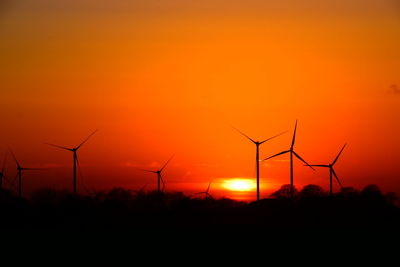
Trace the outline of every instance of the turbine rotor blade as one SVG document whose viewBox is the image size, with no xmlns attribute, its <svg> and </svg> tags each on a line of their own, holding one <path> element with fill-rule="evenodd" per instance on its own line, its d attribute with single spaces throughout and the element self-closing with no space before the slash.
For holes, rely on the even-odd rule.
<svg viewBox="0 0 400 267">
<path fill-rule="evenodd" d="M 94 191 L 88 189 L 84 182 L 84 177 L 81 169 L 80 162 L 78 156 L 78 154 L 76 154 L 76 159 L 77 167 L 80 179 L 80 184 L 87 193 L 91 194 L 94 193 L 92 192 Z M 92 191 L 91 193 L 90 191 L 91 191 Z"/>
<path fill-rule="evenodd" d="M 5 166 L 6 168 L 7 156 L 7 152 L 6 150 L 5 155 L 3 161 L 3 163 L 1 171 L 4 176 Z"/>
<path fill-rule="evenodd" d="M 166 191 L 165 190 L 165 183 L 160 173 L 160 179 L 163 185 L 162 192 Z"/>
<path fill-rule="evenodd" d="M 21 168 L 21 166 L 18 161 L 14 153 L 11 149 L 9 149 L 15 161 L 18 168 Z"/>
<path fill-rule="evenodd" d="M 160 170 L 160 172 L 163 171 L 163 170 L 172 159 L 174 156 L 175 155 L 171 156 L 171 157 L 164 165 Z"/>
<path fill-rule="evenodd" d="M 137 169 L 139 170 L 152 173 L 157 173 L 157 171 L 148 170 L 144 169 Z"/>
<path fill-rule="evenodd" d="M 303 159 L 294 151 L 293 152 L 295 156 L 309 167 L 315 171 L 315 169 Z"/>
<path fill-rule="evenodd" d="M 333 165 L 336 163 L 343 151 L 347 144 L 346 142 L 335 159 L 332 164 Z"/>
<path fill-rule="evenodd" d="M 88 141 L 98 130 L 97 129 L 89 135 L 80 145 L 75 148 L 78 149 Z"/>
<path fill-rule="evenodd" d="M 212 180 L 209 184 L 207 190 L 203 193 L 207 193 L 207 195 L 210 189 L 210 187 L 212 183 Z"/>
<path fill-rule="evenodd" d="M 232 128 L 233 128 L 237 131 L 242 135 L 244 136 L 252 142 L 255 143 L 257 142 L 251 138 L 247 135 L 242 132 L 238 129 L 232 126 Z"/>
<path fill-rule="evenodd" d="M 262 144 L 270 140 L 280 136 L 288 132 L 286 131 L 284 132 L 283 132 L 272 137 L 264 140 L 259 143 Z"/>
<path fill-rule="evenodd" d="M 55 147 L 61 149 L 71 151 L 73 151 L 73 149 L 57 145 L 49 143 L 44 143 L 44 144 Z"/>
<path fill-rule="evenodd" d="M 83 176 L 81 168 L 80 163 L 77 152 L 76 154 L 76 163 L 77 167 L 80 180 L 78 181 L 80 181 L 79 184 L 83 186 L 81 187 L 83 187 L 85 191 L 90 193 L 88 189 L 86 187 L 83 182 Z"/>
<path fill-rule="evenodd" d="M 143 192 L 145 188 L 146 188 L 148 184 L 146 184 L 140 188 L 139 192 Z"/>
<path fill-rule="evenodd" d="M 5 179 L 13 189 L 16 189 L 16 182 L 18 175 L 18 173 L 17 173 L 14 178 L 15 179 Z"/>
<path fill-rule="evenodd" d="M 308 166 L 317 167 L 325 167 L 329 168 L 331 166 L 327 165 L 316 165 L 312 164 Z M 305 165 L 303 166 L 307 166 L 309 165 Z"/>
<path fill-rule="evenodd" d="M 298 121 L 296 120 L 294 131 L 293 138 L 292 139 L 291 148 L 293 148 L 295 143 L 297 129 L 297 125 Z"/>
<path fill-rule="evenodd" d="M 288 151 L 284 151 L 274 155 L 266 158 L 261 161 L 263 161 L 268 160 L 272 158 L 277 157 L 277 156 L 285 154 L 290 152 L 290 150 L 286 150 Z"/>
<path fill-rule="evenodd" d="M 21 168 L 21 170 L 31 171 L 32 170 L 48 170 L 45 168 Z"/>
<path fill-rule="evenodd" d="M 331 170 L 331 171 L 334 176 L 339 184 L 342 189 L 343 187 L 336 173 L 332 167 Z"/>
<path fill-rule="evenodd" d="M 12 181 L 9 179 L 8 178 L 8 177 L 3 174 L 2 177 L 4 180 L 4 182 L 5 180 L 8 184 L 13 185 Z"/>
</svg>

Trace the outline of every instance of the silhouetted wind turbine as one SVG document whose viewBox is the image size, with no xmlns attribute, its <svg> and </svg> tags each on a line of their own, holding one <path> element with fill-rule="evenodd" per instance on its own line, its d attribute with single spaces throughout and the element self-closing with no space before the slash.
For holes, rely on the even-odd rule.
<svg viewBox="0 0 400 267">
<path fill-rule="evenodd" d="M 6 179 L 5 175 L 5 171 L 7 156 L 7 151 L 4 156 L 2 167 L 1 171 L 0 172 L 0 189 L 3 189 L 3 180 Z"/>
<path fill-rule="evenodd" d="M 84 141 L 77 146 L 73 148 L 70 148 L 52 144 L 50 143 L 45 143 L 45 144 L 61 149 L 73 152 L 73 193 L 76 194 L 77 192 L 77 181 L 76 177 L 77 164 L 79 167 L 78 155 L 77 157 L 77 152 L 94 134 L 99 130 L 96 130 L 88 136 Z"/>
<path fill-rule="evenodd" d="M 260 198 L 260 193 L 259 178 L 260 174 L 259 167 L 259 146 L 266 142 L 283 134 L 287 132 L 283 132 L 270 138 L 266 139 L 262 141 L 258 141 L 254 140 L 239 130 L 237 128 L 233 127 L 234 129 L 244 136 L 249 140 L 256 145 L 256 182 L 257 186 L 256 190 L 256 194 L 257 202 Z"/>
<path fill-rule="evenodd" d="M 161 169 L 155 171 L 151 170 L 141 169 L 140 170 L 147 172 L 153 173 L 157 174 L 157 183 L 158 187 L 157 192 L 159 193 L 161 192 L 161 188 L 160 187 L 161 183 L 163 184 L 163 188 L 162 190 L 164 193 L 165 185 L 164 180 L 162 178 L 162 172 L 170 161 L 174 156 L 172 156 L 164 165 Z"/>
<path fill-rule="evenodd" d="M 23 171 L 38 170 L 45 170 L 41 168 L 25 168 L 21 166 L 16 157 L 14 153 L 10 150 L 11 153 L 14 159 L 17 166 L 18 184 L 18 194 L 21 199 L 22 197 L 22 173 Z"/>
<path fill-rule="evenodd" d="M 135 191 L 135 193 L 140 194 L 138 193 L 143 193 L 148 184 L 144 184 L 146 185 L 143 185 L 140 189 Z"/>
<path fill-rule="evenodd" d="M 316 165 L 312 165 L 310 166 L 317 167 L 329 168 L 330 174 L 330 196 L 334 195 L 333 194 L 332 177 L 332 175 L 335 176 L 335 177 L 337 181 L 341 188 L 342 186 L 342 185 L 334 169 L 334 165 L 335 165 L 340 156 L 347 144 L 344 144 L 344 145 L 334 160 L 331 164 L 323 165 L 324 164 Z"/>
<path fill-rule="evenodd" d="M 294 150 L 295 141 L 296 137 L 297 125 L 297 119 L 296 121 L 292 141 L 290 149 L 279 153 L 264 159 L 263 161 L 266 160 L 270 159 L 283 154 L 290 153 L 290 194 L 292 199 L 294 195 L 294 182 L 293 163 L 293 155 L 303 162 L 304 163 L 309 167 L 314 170 L 316 170 L 297 154 Z"/>
<path fill-rule="evenodd" d="M 209 194 L 210 189 L 212 182 L 213 181 L 210 181 L 208 186 L 206 190 L 207 191 L 195 193 L 198 194 L 203 194 L 207 197 L 205 198 L 212 198 L 211 194 Z"/>
</svg>

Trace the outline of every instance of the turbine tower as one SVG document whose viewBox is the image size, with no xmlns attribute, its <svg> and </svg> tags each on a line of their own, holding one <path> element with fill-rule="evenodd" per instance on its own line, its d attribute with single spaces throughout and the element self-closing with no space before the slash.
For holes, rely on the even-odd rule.
<svg viewBox="0 0 400 267">
<path fill-rule="evenodd" d="M 18 185 L 18 195 L 21 199 L 22 197 L 22 173 L 23 171 L 40 170 L 44 170 L 40 168 L 25 168 L 21 166 L 16 157 L 14 153 L 10 150 L 11 153 L 14 159 L 17 166 Z"/>
<path fill-rule="evenodd" d="M 290 153 L 290 195 L 292 199 L 294 195 L 294 179 L 293 160 L 293 156 L 297 157 L 300 160 L 306 165 L 312 169 L 315 170 L 311 165 L 310 165 L 295 152 L 294 147 L 296 138 L 297 124 L 297 119 L 296 121 L 291 145 L 289 149 L 289 150 L 284 151 L 264 159 L 263 161 L 268 160 L 275 157 L 288 153 Z"/>
<path fill-rule="evenodd" d="M 165 188 L 165 183 L 163 179 L 162 178 L 162 172 L 170 161 L 174 156 L 172 156 L 164 165 L 161 169 L 155 171 L 151 170 L 141 169 L 140 170 L 147 172 L 153 173 L 157 174 L 157 192 L 159 193 L 164 192 Z M 162 191 L 161 188 L 161 182 L 163 185 Z"/>
<path fill-rule="evenodd" d="M 256 193 L 256 197 L 258 202 L 260 199 L 260 189 L 259 180 L 260 176 L 259 163 L 260 162 L 259 157 L 259 147 L 266 142 L 283 134 L 287 132 L 283 132 L 270 138 L 266 139 L 262 141 L 257 141 L 251 138 L 250 137 L 239 130 L 237 128 L 233 127 L 234 129 L 253 143 L 255 144 L 256 148 L 256 186 L 257 184 Z"/>
<path fill-rule="evenodd" d="M 329 168 L 330 176 L 330 196 L 334 195 L 333 194 L 333 192 L 332 178 L 333 175 L 342 189 L 342 185 L 334 169 L 334 166 L 336 163 L 347 144 L 344 144 L 344 145 L 332 163 L 325 165 L 322 164 L 318 165 L 312 165 L 310 166 L 316 167 Z"/>
<path fill-rule="evenodd" d="M 77 164 L 79 168 L 79 163 L 77 153 L 80 148 L 99 130 L 96 130 L 88 136 L 84 141 L 77 146 L 72 148 L 65 147 L 49 143 L 45 143 L 45 144 L 61 149 L 73 152 L 73 193 L 76 194 L 77 194 L 77 174 L 76 176 Z"/>
</svg>

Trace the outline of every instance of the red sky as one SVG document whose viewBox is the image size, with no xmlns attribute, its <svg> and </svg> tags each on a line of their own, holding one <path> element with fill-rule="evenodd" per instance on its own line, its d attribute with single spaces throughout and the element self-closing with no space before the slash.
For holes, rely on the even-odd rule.
<svg viewBox="0 0 400 267">
<path fill-rule="evenodd" d="M 309 163 L 325 163 L 331 161 L 345 142 L 349 144 L 337 165 L 336 170 L 344 185 L 359 188 L 371 183 L 377 184 L 387 191 L 400 192 L 399 136 L 400 94 L 389 88 L 393 84 L 400 84 L 400 7 L 394 0 L 317 1 L 307 0 L 300 4 L 293 0 L 277 1 L 203 1 L 193 4 L 183 0 L 167 1 L 78 1 L 23 0 L 19 1 L 1 1 L 0 14 L 0 141 L 2 152 L 10 145 L 24 166 L 52 168 L 39 173 L 26 173 L 25 184 L 29 192 L 40 187 L 70 188 L 72 156 L 67 153 L 45 146 L 44 141 L 72 147 L 95 129 L 100 130 L 79 152 L 84 182 L 87 187 L 99 190 L 117 186 L 135 189 L 147 184 L 149 189 L 154 188 L 155 178 L 135 169 L 159 167 L 173 154 L 177 155 L 165 171 L 166 189 L 191 192 L 204 190 L 211 179 L 215 179 L 214 190 L 221 190 L 218 195 L 231 195 L 222 188 L 222 180 L 255 176 L 254 146 L 232 129 L 230 125 L 237 127 L 255 139 L 264 139 L 286 130 L 292 131 L 295 119 L 299 119 L 297 150 Z M 282 157 L 262 165 L 262 193 L 264 197 L 289 180 L 288 157 Z M 327 171 L 312 172 L 298 163 L 294 174 L 297 187 L 312 183 L 328 188 Z M 262 146 L 261 158 L 281 151 L 290 145 L 291 132 Z M 14 165 L 10 159 L 7 165 L 9 176 L 15 177 Z"/>
</svg>

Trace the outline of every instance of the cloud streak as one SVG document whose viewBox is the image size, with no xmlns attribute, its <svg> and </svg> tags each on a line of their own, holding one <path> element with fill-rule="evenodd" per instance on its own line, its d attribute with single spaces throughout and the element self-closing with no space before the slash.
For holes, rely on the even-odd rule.
<svg viewBox="0 0 400 267">
<path fill-rule="evenodd" d="M 390 87 L 389 92 L 390 94 L 395 95 L 400 95 L 400 90 L 398 86 L 396 85 L 398 84 L 392 84 Z"/>
</svg>

